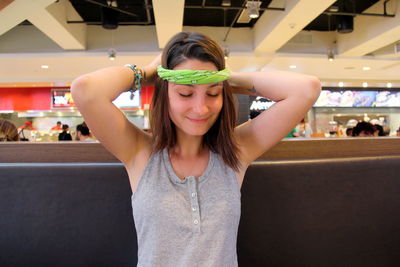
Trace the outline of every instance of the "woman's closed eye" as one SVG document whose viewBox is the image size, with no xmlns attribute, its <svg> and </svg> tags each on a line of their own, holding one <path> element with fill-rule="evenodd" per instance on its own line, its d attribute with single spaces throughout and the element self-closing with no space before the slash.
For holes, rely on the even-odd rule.
<svg viewBox="0 0 400 267">
<path fill-rule="evenodd" d="M 178 94 L 183 97 L 188 97 L 192 96 L 191 92 L 190 94 L 186 94 L 180 93 Z"/>
<path fill-rule="evenodd" d="M 211 93 L 207 93 L 207 96 L 212 97 L 218 97 L 219 95 L 219 93 L 214 93 L 216 94 Z M 193 95 L 191 94 L 184 94 L 180 93 L 178 94 L 182 97 L 189 97 Z"/>
<path fill-rule="evenodd" d="M 207 93 L 208 96 L 213 97 L 218 97 L 219 95 L 219 93 L 213 93 L 215 94 L 211 93 Z"/>
</svg>

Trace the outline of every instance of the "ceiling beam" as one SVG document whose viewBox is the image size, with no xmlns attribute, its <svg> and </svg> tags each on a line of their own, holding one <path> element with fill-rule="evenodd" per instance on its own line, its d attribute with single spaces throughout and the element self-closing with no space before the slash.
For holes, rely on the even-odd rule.
<svg viewBox="0 0 400 267">
<path fill-rule="evenodd" d="M 62 48 L 66 50 L 81 50 L 86 49 L 86 24 L 68 24 L 67 20 L 82 20 L 82 19 L 68 0 L 61 0 L 28 16 L 28 20 Z"/>
<path fill-rule="evenodd" d="M 4 0 L 0 2 L 0 10 L 4 9 L 4 8 L 14 1 L 15 0 Z"/>
<path fill-rule="evenodd" d="M 285 11 L 272 11 L 266 10 L 254 26 L 254 44 L 255 52 L 260 53 L 273 53 L 276 51 L 286 43 L 312 21 L 329 7 L 336 0 L 287 0 L 286 2 Z"/>
<path fill-rule="evenodd" d="M 30 15 L 40 11 L 45 8 L 49 5 L 56 1 L 54 0 L 32 0 L 28 1 L 24 0 L 15 0 L 11 2 L 9 0 L 4 4 L 2 0 L 2 9 L 0 9 L 0 35 L 1 35 L 13 28 L 22 22 Z"/>
<path fill-rule="evenodd" d="M 183 27 L 184 0 L 165 1 L 166 0 L 153 0 L 152 2 L 155 19 L 156 29 L 158 41 L 159 48 L 164 48 L 169 39 L 177 33 L 182 31 Z"/>
<path fill-rule="evenodd" d="M 338 53 L 342 56 L 350 56 L 354 57 L 363 56 L 393 43 L 399 40 L 400 32 L 400 7 L 396 7 L 394 1 L 389 1 L 387 4 L 391 14 L 395 13 L 395 17 L 391 18 L 383 17 L 374 17 L 356 16 L 354 19 L 354 29 L 352 33 L 348 34 L 337 34 L 337 43 Z M 364 12 L 371 13 L 371 12 L 378 13 L 383 13 L 383 0 L 378 2 Z"/>
</svg>

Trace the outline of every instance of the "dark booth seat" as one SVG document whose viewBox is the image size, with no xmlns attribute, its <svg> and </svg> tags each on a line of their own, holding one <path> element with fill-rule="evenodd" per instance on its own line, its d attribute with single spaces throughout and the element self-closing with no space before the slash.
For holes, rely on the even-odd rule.
<svg viewBox="0 0 400 267">
<path fill-rule="evenodd" d="M 239 266 L 400 266 L 400 157 L 381 157 L 379 158 L 359 158 L 262 162 L 254 163 L 248 171 L 242 189 L 242 218 L 239 229 L 238 244 Z"/>
<path fill-rule="evenodd" d="M 252 164 L 248 169 L 242 189 L 242 214 L 238 237 L 238 266 L 400 266 L 400 178 L 400 155 L 379 156 L 313 159 L 263 159 Z M 137 261 L 137 250 L 136 237 L 130 202 L 131 193 L 126 172 L 122 165 L 116 162 L 24 163 L 0 163 L 0 266 L 135 266 Z M 82 145 L 87 152 L 87 147 L 97 146 L 97 153 L 105 153 L 99 144 Z M 324 145 L 316 142 L 318 149 Z"/>
<path fill-rule="evenodd" d="M 32 164 L 31 163 L 0 165 L 0 266 L 135 266 L 137 259 L 137 250 L 136 237 L 130 202 L 131 192 L 127 175 L 125 170 L 121 164 L 113 163 L 96 164 L 92 163 L 81 164 L 75 163 L 61 164 L 57 163 L 45 164 L 38 163 Z"/>
</svg>

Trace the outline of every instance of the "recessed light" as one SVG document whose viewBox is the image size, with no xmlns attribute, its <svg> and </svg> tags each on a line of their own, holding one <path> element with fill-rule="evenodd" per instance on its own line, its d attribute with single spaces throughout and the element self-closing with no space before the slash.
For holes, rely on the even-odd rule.
<svg viewBox="0 0 400 267">
<path fill-rule="evenodd" d="M 44 69 L 48 69 L 50 67 L 47 65 L 41 65 L 41 68 Z"/>
<path fill-rule="evenodd" d="M 368 87 L 368 83 L 367 82 L 363 82 L 362 85 L 364 88 Z"/>
<path fill-rule="evenodd" d="M 392 83 L 388 82 L 386 85 L 387 88 L 391 88 L 392 87 Z"/>
<path fill-rule="evenodd" d="M 338 85 L 339 87 L 343 87 L 344 85 L 344 83 L 343 82 L 339 82 Z"/>
<path fill-rule="evenodd" d="M 365 66 L 362 68 L 364 71 L 367 71 L 371 69 L 371 67 Z"/>
<path fill-rule="evenodd" d="M 296 69 L 298 67 L 295 65 L 290 65 L 289 68 L 292 69 Z"/>
<path fill-rule="evenodd" d="M 338 12 L 339 10 L 339 6 L 335 5 L 333 5 L 329 7 L 328 10 L 330 12 Z"/>
</svg>

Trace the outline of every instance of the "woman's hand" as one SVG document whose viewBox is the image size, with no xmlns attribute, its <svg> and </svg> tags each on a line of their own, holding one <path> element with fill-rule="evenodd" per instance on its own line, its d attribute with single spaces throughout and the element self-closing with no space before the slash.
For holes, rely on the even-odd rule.
<svg viewBox="0 0 400 267">
<path fill-rule="evenodd" d="M 143 85 L 146 86 L 154 85 L 154 83 L 157 77 L 157 69 L 158 65 L 161 65 L 161 54 L 162 56 L 161 52 L 151 63 L 143 67 L 142 69 L 145 73 L 145 78 L 147 79 L 142 81 Z"/>
<path fill-rule="evenodd" d="M 242 74 L 238 72 L 231 72 L 231 74 L 228 80 L 227 80 L 231 88 L 233 94 L 239 94 L 257 96 L 256 91 L 255 93 L 254 87 L 252 82 L 249 78 Z"/>
</svg>

